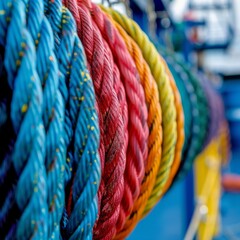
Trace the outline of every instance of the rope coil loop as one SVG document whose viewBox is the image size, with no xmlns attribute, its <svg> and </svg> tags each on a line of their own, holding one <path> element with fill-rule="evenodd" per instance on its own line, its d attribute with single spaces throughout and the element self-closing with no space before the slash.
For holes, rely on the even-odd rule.
<svg viewBox="0 0 240 240">
<path fill-rule="evenodd" d="M 181 162 L 182 154 L 184 143 L 185 136 L 184 133 L 184 125 L 185 123 L 184 118 L 184 114 L 182 104 L 182 102 L 179 91 L 175 83 L 175 81 L 172 74 L 169 69 L 167 64 L 163 58 L 161 56 L 161 61 L 165 66 L 166 71 L 168 76 L 169 76 L 170 82 L 174 95 L 174 100 L 176 108 L 177 118 L 177 140 L 175 150 L 174 161 L 171 168 L 170 175 L 164 187 L 164 189 L 162 195 L 164 195 L 167 191 L 171 185 L 174 178 L 177 172 Z"/>
<path fill-rule="evenodd" d="M 78 6 L 76 1 L 64 1 L 65 6 L 71 11 L 75 19 L 79 36 L 82 41 L 88 62 L 88 67 L 93 80 L 99 110 L 101 135 L 100 142 L 100 154 L 102 166 L 102 179 L 98 195 L 99 199 L 98 200 L 100 209 L 99 218 L 96 224 L 101 225 L 101 229 L 106 229 L 108 230 L 99 232 L 100 235 L 111 236 L 115 234 L 113 226 L 114 226 L 118 218 L 124 187 L 124 178 L 123 180 L 126 160 L 126 149 L 128 141 L 127 129 L 128 123 L 128 117 L 125 115 L 123 106 L 126 106 L 126 100 L 124 94 L 122 100 L 119 99 L 120 93 L 117 94 L 115 89 L 119 84 L 116 76 L 113 77 L 114 69 L 113 60 L 107 45 L 103 39 L 96 25 L 92 20 L 88 9 L 85 4 L 79 2 Z"/>
<path fill-rule="evenodd" d="M 123 225 L 127 216 L 131 213 L 134 201 L 137 199 L 140 193 L 140 188 L 142 180 L 144 176 L 144 168 L 145 168 L 148 151 L 147 144 L 148 137 L 147 116 L 147 112 L 144 93 L 141 85 L 139 81 L 139 76 L 136 70 L 135 65 L 120 35 L 111 22 L 98 6 L 94 4 L 90 5 L 90 1 L 86 1 L 90 7 L 91 15 L 94 21 L 97 25 L 103 36 L 106 40 L 113 54 L 115 60 L 119 67 L 122 81 L 125 87 L 129 112 L 129 123 L 128 127 L 129 137 L 129 142 L 127 154 L 127 160 L 125 174 L 125 183 L 124 192 L 120 212 L 120 217 L 117 224 L 117 230 L 121 228 Z"/>
<path fill-rule="evenodd" d="M 113 18 L 116 21 L 122 26 L 129 36 L 131 36 L 141 49 L 144 58 L 148 64 L 151 70 L 153 76 L 158 86 L 160 103 L 162 108 L 163 122 L 163 136 L 162 155 L 161 162 L 154 189 L 148 201 L 145 211 L 146 214 L 152 207 L 156 203 L 156 199 L 158 199 L 162 192 L 165 184 L 169 176 L 171 167 L 173 162 L 176 142 L 177 138 L 176 123 L 176 111 L 174 103 L 174 97 L 173 92 L 171 88 L 169 80 L 164 68 L 165 68 L 161 63 L 159 55 L 156 49 L 153 44 L 149 41 L 148 37 L 143 33 L 138 25 L 130 19 L 117 12 L 113 10 L 102 7 L 102 9 L 110 14 Z"/>
<path fill-rule="evenodd" d="M 148 126 L 149 130 L 148 147 L 148 155 L 147 164 L 145 170 L 145 175 L 141 185 L 141 190 L 140 194 L 138 198 L 134 203 L 133 209 L 124 226 L 121 226 L 121 228 L 117 229 L 119 233 L 123 229 L 128 229 L 129 233 L 133 229 L 139 220 L 140 219 L 152 190 L 155 183 L 156 176 L 159 168 L 161 156 L 162 133 L 161 122 L 161 109 L 158 94 L 157 84 L 155 82 L 148 66 L 142 55 L 141 51 L 135 42 L 131 39 L 120 25 L 112 19 L 109 14 L 110 21 L 111 20 L 116 28 L 123 38 L 130 54 L 134 62 L 139 73 L 141 83 L 143 87 L 145 95 L 146 103 L 148 110 Z M 124 223 L 125 217 L 124 215 L 119 222 Z"/>
<path fill-rule="evenodd" d="M 191 141 L 189 145 L 189 149 L 185 153 L 183 156 L 184 161 L 182 161 L 178 172 L 174 179 L 179 179 L 183 177 L 188 172 L 191 167 L 194 160 L 199 153 L 202 149 L 207 132 L 206 130 L 208 125 L 208 115 L 207 100 L 203 89 L 195 75 L 193 74 L 188 66 L 186 66 L 180 58 L 173 59 L 177 62 L 179 67 L 183 69 L 187 77 L 182 80 L 189 83 L 185 84 L 188 85 L 188 90 L 191 95 L 190 99 L 192 103 L 193 113 L 192 112 L 193 120 L 193 126 L 192 130 Z"/>
</svg>

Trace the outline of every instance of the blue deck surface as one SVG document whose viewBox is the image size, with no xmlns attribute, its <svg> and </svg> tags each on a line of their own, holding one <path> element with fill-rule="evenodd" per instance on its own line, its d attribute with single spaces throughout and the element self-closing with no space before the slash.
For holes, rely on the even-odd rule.
<svg viewBox="0 0 240 240">
<path fill-rule="evenodd" d="M 177 183 L 158 204 L 148 216 L 140 222 L 134 232 L 129 236 L 128 240 L 154 240 L 158 239 L 165 240 L 182 240 L 185 232 L 186 226 L 186 210 L 185 206 L 186 202 L 185 183 L 186 182 L 182 181 Z M 220 214 L 221 212 L 221 231 L 218 237 L 215 238 L 215 240 L 240 240 L 240 194 L 227 193 L 223 192 L 222 194 L 221 205 Z M 236 173 L 240 174 L 240 151 L 236 152 L 236 150 L 233 154 L 231 163 L 225 171 L 230 172 Z"/>
</svg>

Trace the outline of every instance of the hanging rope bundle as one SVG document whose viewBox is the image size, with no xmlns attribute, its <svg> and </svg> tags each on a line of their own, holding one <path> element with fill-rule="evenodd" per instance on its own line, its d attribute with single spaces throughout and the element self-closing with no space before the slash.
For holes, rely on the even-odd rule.
<svg viewBox="0 0 240 240">
<path fill-rule="evenodd" d="M 123 38 L 128 50 L 132 57 L 136 65 L 140 77 L 140 81 L 143 87 L 145 94 L 146 103 L 148 108 L 148 125 L 149 129 L 148 150 L 149 148 L 148 155 L 147 164 L 145 170 L 145 175 L 141 187 L 141 192 L 137 200 L 135 201 L 132 212 L 124 226 L 123 234 L 128 234 L 135 226 L 139 220 L 143 212 L 154 185 L 156 177 L 160 163 L 161 155 L 161 145 L 162 141 L 161 122 L 161 109 L 159 101 L 157 86 L 152 76 L 149 68 L 146 62 L 143 58 L 141 51 L 137 45 L 127 34 L 122 27 L 109 16 L 109 17 Z M 119 227 L 118 232 L 122 229 Z M 125 222 L 122 219 L 121 222 Z"/>
<path fill-rule="evenodd" d="M 134 228 L 141 218 L 145 216 L 176 181 L 186 174 L 197 157 L 213 153 L 218 156 L 216 174 L 219 174 L 220 160 L 224 162 L 229 158 L 229 131 L 224 115 L 224 108 L 220 97 L 209 83 L 204 74 L 193 70 L 174 54 L 158 45 L 160 55 L 155 47 L 134 21 L 112 9 L 100 7 L 88 0 L 7 0 L 0 2 L 0 179 L 0 237 L 6 239 L 125 239 Z M 214 186 L 218 187 L 216 191 L 207 191 L 206 196 L 213 201 L 215 196 L 219 200 L 220 180 L 217 176 Z M 202 184 L 207 169 L 198 161 L 195 165 L 198 170 L 198 180 Z M 217 206 L 211 209 L 215 211 L 215 222 Z"/>
</svg>

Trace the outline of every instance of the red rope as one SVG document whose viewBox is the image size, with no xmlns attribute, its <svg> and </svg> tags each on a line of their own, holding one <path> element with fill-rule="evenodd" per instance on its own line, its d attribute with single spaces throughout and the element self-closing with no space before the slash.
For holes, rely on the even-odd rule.
<svg viewBox="0 0 240 240">
<path fill-rule="evenodd" d="M 98 226 L 102 226 L 105 231 L 104 236 L 113 236 L 115 232 L 114 226 L 118 218 L 124 187 L 124 173 L 126 161 L 126 151 L 128 139 L 127 128 L 128 122 L 126 108 L 126 99 L 122 91 L 123 87 L 121 89 L 120 81 L 115 74 L 117 70 L 115 69 L 111 52 L 108 46 L 103 40 L 101 35 L 96 25 L 92 21 L 89 11 L 84 5 L 80 4 L 78 7 L 76 1 L 64 0 L 63 3 L 72 13 L 76 21 L 78 34 L 83 44 L 88 62 L 88 66 L 92 77 L 96 94 L 97 102 L 99 108 L 100 124 L 101 135 L 100 142 L 100 154 L 102 165 L 102 179 L 99 191 L 99 200 L 100 214 L 98 222 Z"/>
<path fill-rule="evenodd" d="M 148 149 L 147 148 L 148 133 L 147 118 L 147 110 L 145 102 L 145 98 L 143 89 L 139 81 L 139 77 L 133 61 L 120 35 L 104 13 L 100 9 L 97 5 L 93 4 L 88 0 L 82 0 L 89 10 L 94 21 L 100 30 L 102 35 L 107 42 L 112 52 L 115 62 L 119 68 L 122 81 L 125 87 L 127 98 L 129 117 L 128 134 L 129 132 L 129 143 L 127 151 L 127 160 L 125 174 L 125 182 L 123 199 L 122 200 L 119 218 L 116 227 L 117 232 L 121 230 L 127 218 L 130 214 L 132 210 L 133 204 L 139 195 L 141 183 L 144 176 L 145 167 Z M 94 237 L 97 239 L 104 238 L 104 236 L 110 229 L 105 229 L 99 224 L 95 227 Z"/>
</svg>

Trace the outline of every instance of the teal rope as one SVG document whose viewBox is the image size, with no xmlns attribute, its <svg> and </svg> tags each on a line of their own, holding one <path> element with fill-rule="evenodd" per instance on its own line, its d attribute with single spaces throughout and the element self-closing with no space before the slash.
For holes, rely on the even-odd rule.
<svg viewBox="0 0 240 240">
<path fill-rule="evenodd" d="M 15 204 L 19 215 L 12 227 L 8 232 L 6 239 L 28 239 L 32 237 L 46 239 L 47 237 L 47 226 L 48 222 L 47 215 L 47 208 L 46 173 L 44 165 L 44 159 L 45 153 L 44 146 L 45 136 L 42 119 L 42 94 L 40 82 L 35 63 L 37 62 L 34 46 L 30 33 L 27 31 L 25 23 L 26 18 L 25 11 L 25 6 L 22 1 L 17 1 L 9 0 L 0 2 L 0 45 L 5 47 L 4 60 L 4 66 L 6 70 L 8 83 L 12 92 L 11 109 L 10 116 L 15 136 L 15 140 L 12 151 L 3 161 L 11 162 L 18 181 L 9 192 L 5 199 L 5 203 L 1 207 L 1 224 L 8 220 L 2 218 L 2 213 L 6 212 Z M 15 202 L 10 205 L 8 201 L 12 202 L 13 198 Z"/>
<path fill-rule="evenodd" d="M 208 108 L 206 96 L 202 87 L 198 81 L 197 77 L 193 74 L 189 66 L 186 65 L 181 57 L 177 56 L 169 51 L 164 49 L 160 46 L 158 46 L 159 51 L 164 54 L 168 56 L 168 61 L 172 62 L 172 68 L 173 72 L 176 72 L 179 78 L 174 79 L 182 82 L 176 82 L 179 88 L 179 83 L 184 85 L 185 89 L 188 93 L 188 97 L 184 100 L 184 98 L 182 99 L 183 107 L 189 98 L 191 106 L 191 112 L 188 111 L 185 115 L 185 127 L 188 123 L 190 117 L 191 119 L 191 126 L 190 131 L 185 128 L 186 135 L 181 164 L 178 172 L 175 178 L 177 180 L 183 178 L 187 173 L 190 169 L 194 160 L 202 149 L 205 139 L 207 135 L 208 121 Z M 184 92 L 180 91 L 181 95 Z M 188 116 L 189 113 L 193 116 Z"/>
<path fill-rule="evenodd" d="M 45 164 L 47 173 L 48 211 L 48 239 L 59 239 L 60 235 L 60 223 L 63 211 L 65 194 L 64 191 L 64 174 L 64 166 L 65 162 L 64 155 L 66 146 L 63 140 L 64 114 L 64 109 L 63 98 L 60 92 L 59 78 L 58 71 L 58 66 L 55 55 L 53 52 L 54 42 L 51 27 L 48 21 L 44 15 L 44 8 L 43 1 L 29 0 L 24 0 L 25 4 L 28 9 L 27 22 L 27 26 L 34 40 L 37 52 L 37 71 L 40 78 L 43 89 L 43 120 L 46 133 L 45 149 L 46 151 Z"/>
<path fill-rule="evenodd" d="M 59 69 L 63 78 L 61 82 L 61 91 L 64 97 L 66 107 L 65 116 L 65 142 L 68 148 L 68 153 L 66 167 L 65 182 L 67 193 L 66 199 L 69 209 L 65 209 L 64 215 L 62 221 L 62 239 L 92 239 L 92 230 L 97 217 L 98 210 L 97 201 L 97 193 L 100 181 L 100 161 L 98 153 L 99 141 L 99 132 L 98 119 L 95 108 L 95 99 L 93 85 L 92 81 L 86 67 L 86 62 L 83 48 L 81 43 L 76 34 L 76 27 L 73 17 L 67 9 L 63 7 L 60 0 L 56 0 L 53 2 L 45 1 L 45 13 L 49 20 L 55 36 L 55 50 L 59 64 Z"/>
<path fill-rule="evenodd" d="M 190 141 L 192 126 L 192 108 L 188 93 L 185 85 L 183 81 L 181 80 L 185 77 L 186 78 L 184 71 L 181 70 L 175 62 L 171 56 L 175 53 L 170 53 L 170 52 L 164 49 L 159 46 L 159 51 L 160 53 L 165 59 L 172 74 L 180 94 L 183 107 L 184 115 L 184 137 L 185 135 L 183 150 L 182 152 L 184 153 L 188 147 L 189 141 Z"/>
<path fill-rule="evenodd" d="M 183 63 L 183 62 L 180 58 L 176 58 L 175 60 L 183 70 L 184 70 L 188 77 L 188 79 L 191 84 L 193 88 L 194 95 L 191 96 L 190 99 L 193 105 L 193 127 L 190 146 L 185 156 L 185 158 L 181 165 L 178 173 L 175 179 L 180 179 L 187 174 L 191 167 L 194 160 L 201 151 L 205 140 L 207 135 L 208 123 L 209 114 L 208 110 L 207 101 L 205 93 L 196 76 L 192 72 L 189 66 Z M 187 79 L 182 79 L 185 81 Z"/>
<path fill-rule="evenodd" d="M 179 91 L 181 96 L 183 106 L 184 116 L 184 125 L 185 139 L 183 148 L 182 152 L 184 152 L 187 150 L 189 142 L 191 137 L 192 123 L 192 108 L 188 93 L 186 87 L 184 83 L 181 79 L 183 79 L 187 76 L 184 76 L 185 73 L 179 69 L 171 59 L 166 58 L 166 59 L 168 62 L 170 71 L 172 72 L 174 78 Z"/>
<path fill-rule="evenodd" d="M 21 123 L 22 119 L 17 118 L 20 113 L 28 115 L 33 113 L 36 120 L 40 116 L 39 120 L 44 126 L 39 127 L 39 134 L 35 133 L 32 137 L 36 137 L 36 145 L 24 144 L 32 139 L 28 137 L 29 128 L 34 126 L 30 120 L 25 120 L 29 123 L 28 128 L 24 125 L 24 134 L 14 128 L 17 139 L 9 142 L 9 153 L 2 158 L 0 169 L 0 189 L 6 192 L 6 197 L 0 207 L 0 226 L 5 235 L 1 234 L 1 237 L 23 239 L 34 237 L 38 239 L 92 239 L 92 229 L 97 217 L 97 193 L 100 180 L 100 162 L 98 154 L 99 140 L 99 132 L 98 119 L 95 108 L 95 98 L 93 85 L 86 67 L 85 55 L 80 41 L 76 34 L 76 29 L 74 21 L 68 10 L 62 7 L 61 1 L 44 1 L 24 0 L 12 0 L 0 5 L 0 18 L 2 25 L 0 32 L 1 45 L 5 48 L 5 31 L 11 31 L 14 46 L 11 50 L 12 56 L 5 54 L 6 63 L 12 63 L 6 67 L 8 74 L 8 80 L 15 77 L 11 68 L 17 57 L 29 60 L 33 69 L 37 72 L 37 76 L 29 79 L 35 82 L 35 78 L 38 79 L 39 89 L 35 88 L 33 100 L 25 93 L 26 89 L 31 87 L 31 82 L 24 85 L 9 83 L 14 96 L 17 91 L 17 98 L 21 98 L 34 104 L 22 104 L 19 114 L 19 105 L 22 101 L 15 102 L 11 106 L 12 121 Z M 24 51 L 18 51 L 22 45 L 18 35 L 25 27 L 29 31 L 27 37 L 35 43 L 37 60 L 32 56 L 35 52 L 31 44 L 33 53 L 26 55 Z M 23 154 L 23 150 L 28 150 L 27 153 L 32 151 L 30 167 L 25 167 L 23 171 L 25 178 L 19 180 L 19 166 L 12 167 L 11 161 L 7 160 L 15 154 L 15 162 L 28 157 Z M 15 191 L 21 183 L 22 192 L 18 192 L 18 199 L 27 198 L 30 193 L 34 196 L 31 200 L 31 208 L 24 209 L 17 201 Z M 37 184 L 40 177 L 42 186 L 33 187 L 34 194 L 29 191 L 22 182 L 32 179 L 33 173 L 35 177 L 33 183 Z M 21 62 L 20 69 L 25 67 L 25 71 L 21 71 L 22 81 L 27 80 L 30 73 L 26 66 Z M 9 17 L 16 13 L 15 22 L 18 28 L 11 28 L 7 25 Z M 66 204 L 71 204 L 68 212 L 64 208 L 64 216 L 62 216 L 64 205 L 64 175 L 65 173 L 66 197 Z M 37 163 L 41 160 L 43 166 L 45 156 L 45 165 L 47 172 L 47 187 L 46 183 L 46 175 L 45 168 L 33 163 L 32 154 Z M 7 114 L 5 101 L 1 106 L 2 112 Z M 15 144 L 20 144 L 25 148 L 15 151 Z M 35 191 L 45 193 L 35 197 Z M 62 222 L 61 237 L 59 224 L 62 217 Z M 4 117 L 1 123 L 5 124 L 8 119 Z M 46 203 L 44 207 L 38 207 L 42 202 Z M 16 21 L 20 15 L 22 22 Z M 46 133 L 46 140 L 44 141 L 44 128 Z M 13 185 L 15 180 L 17 184 L 17 188 Z M 14 181 L 9 177 L 14 175 Z M 12 213 L 17 219 L 12 219 Z M 34 109 L 37 101 L 38 108 Z M 27 26 L 23 25 L 26 19 Z M 40 86 L 41 81 L 43 93 Z M 17 43 L 20 47 L 16 48 Z"/>
</svg>

